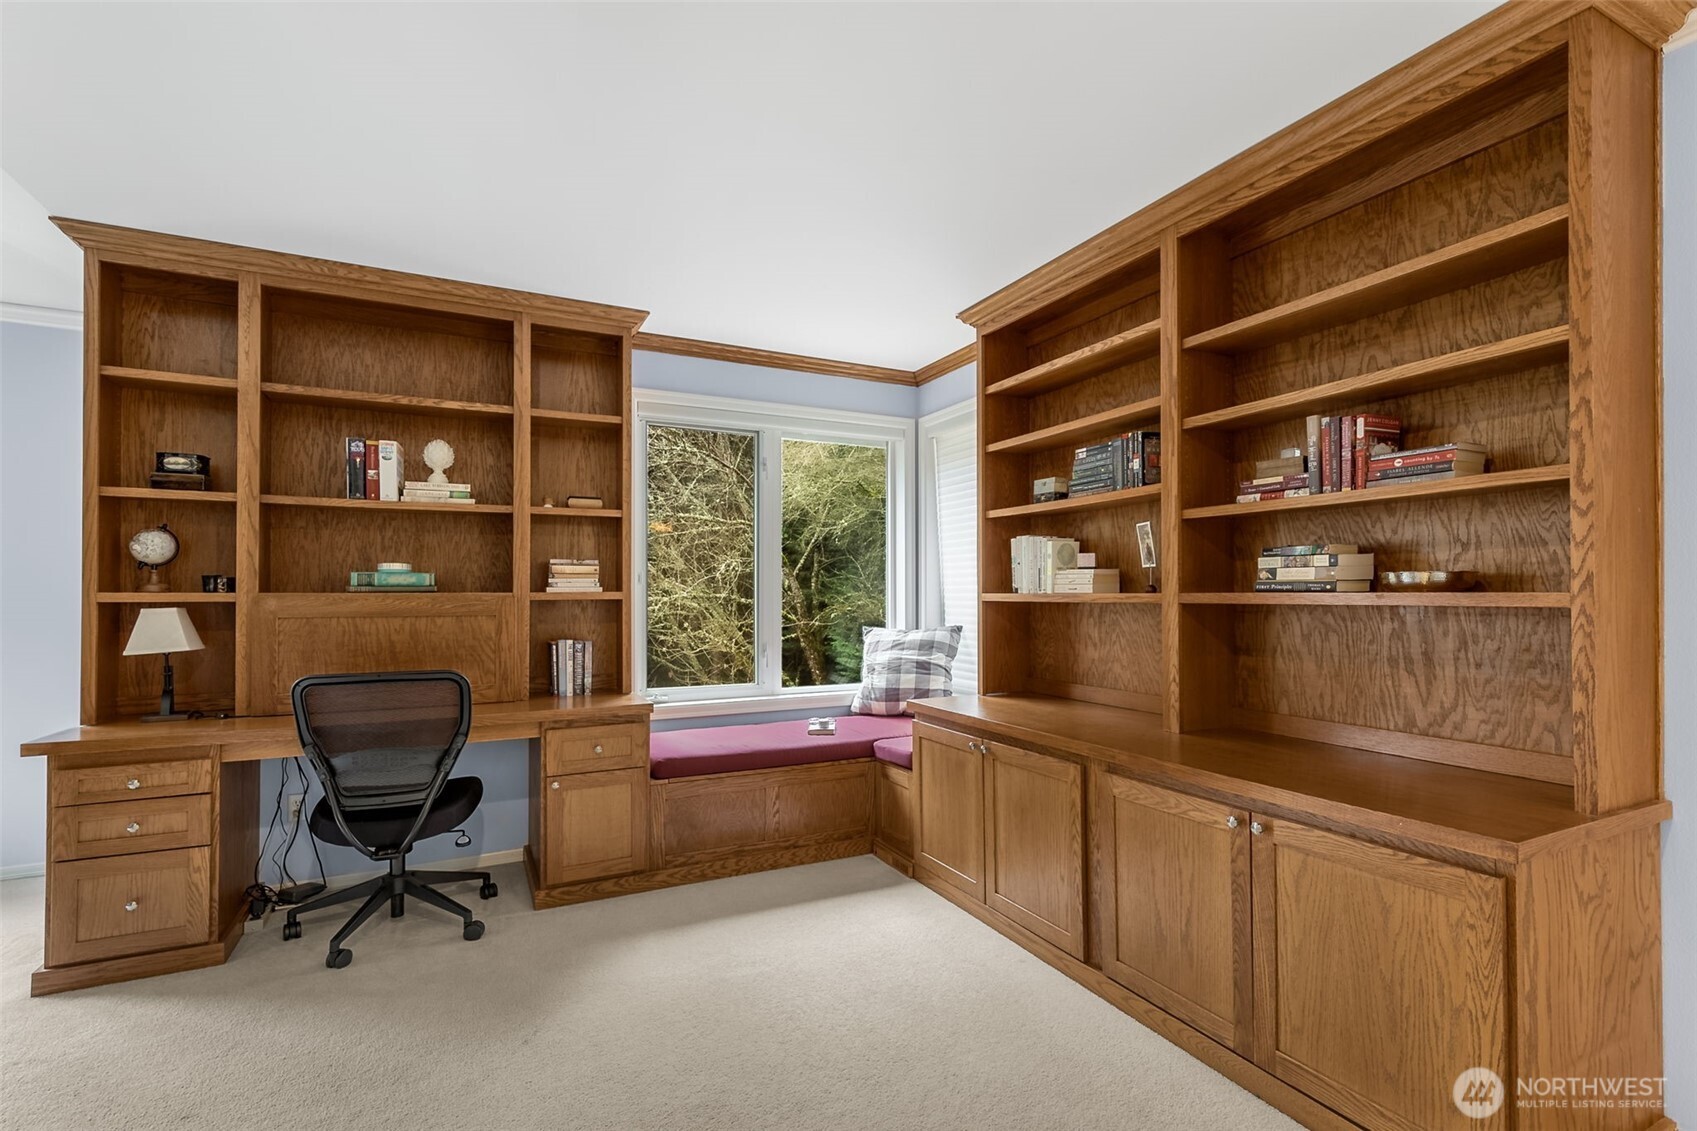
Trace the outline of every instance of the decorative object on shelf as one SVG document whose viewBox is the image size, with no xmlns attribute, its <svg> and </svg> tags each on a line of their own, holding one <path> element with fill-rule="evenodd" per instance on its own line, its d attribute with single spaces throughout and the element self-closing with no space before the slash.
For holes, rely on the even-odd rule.
<svg viewBox="0 0 1697 1131">
<path fill-rule="evenodd" d="M 547 494 L 543 499 L 541 505 L 545 509 L 553 509 L 556 505 L 553 496 Z"/>
<path fill-rule="evenodd" d="M 604 499 L 600 496 L 587 496 L 573 495 L 567 497 L 566 506 L 570 509 L 601 509 L 605 506 Z"/>
<path fill-rule="evenodd" d="M 1069 481 L 1066 476 L 1052 476 L 1034 480 L 1032 502 L 1037 503 L 1057 501 L 1068 497 Z"/>
<path fill-rule="evenodd" d="M 1152 524 L 1148 521 L 1140 521 L 1135 526 L 1139 550 L 1141 565 L 1146 569 L 1148 576 L 1147 592 L 1154 593 L 1159 591 L 1156 581 L 1157 556 Z"/>
<path fill-rule="evenodd" d="M 174 698 L 174 676 L 170 656 L 175 653 L 203 649 L 204 645 L 185 608 L 180 607 L 141 609 L 122 654 L 126 656 L 161 654 L 164 658 L 162 688 L 159 713 L 142 717 L 143 722 L 186 720 L 188 714 L 176 712 Z"/>
<path fill-rule="evenodd" d="M 203 574 L 202 579 L 202 591 L 206 593 L 234 593 L 236 589 L 236 580 L 234 576 L 217 574 Z"/>
<path fill-rule="evenodd" d="M 169 474 L 191 474 L 205 477 L 210 475 L 210 457 L 202 454 L 170 452 L 156 452 L 155 472 Z"/>
<path fill-rule="evenodd" d="M 445 473 L 447 469 L 453 465 L 455 460 L 455 451 L 445 440 L 438 438 L 430 441 L 422 448 L 422 460 L 431 470 L 427 483 L 445 488 L 449 481 Z"/>
<path fill-rule="evenodd" d="M 1484 588 L 1479 575 L 1473 571 L 1419 570 L 1381 572 L 1378 577 L 1381 590 L 1396 592 L 1463 592 Z"/>
<path fill-rule="evenodd" d="M 176 559 L 180 551 L 180 542 L 164 522 L 157 527 L 140 531 L 133 535 L 128 544 L 128 551 L 137 563 L 138 570 L 151 570 L 149 577 L 137 590 L 146 593 L 161 593 L 167 591 L 167 586 L 159 580 L 158 569 Z"/>
</svg>

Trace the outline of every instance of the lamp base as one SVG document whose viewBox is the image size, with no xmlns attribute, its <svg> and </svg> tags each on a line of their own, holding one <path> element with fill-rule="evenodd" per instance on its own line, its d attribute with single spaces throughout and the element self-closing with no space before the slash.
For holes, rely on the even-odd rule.
<svg viewBox="0 0 1697 1131">
<path fill-rule="evenodd" d="M 146 722 L 187 721 L 190 717 L 188 713 L 153 714 L 140 717 L 137 721 Z"/>
</svg>

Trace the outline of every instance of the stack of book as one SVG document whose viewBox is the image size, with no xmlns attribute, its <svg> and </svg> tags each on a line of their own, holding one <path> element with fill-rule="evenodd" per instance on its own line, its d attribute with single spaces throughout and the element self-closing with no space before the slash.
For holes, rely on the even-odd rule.
<svg viewBox="0 0 1697 1131">
<path fill-rule="evenodd" d="M 1011 573 L 1013 593 L 1053 593 L 1056 573 L 1079 568 L 1079 542 L 1075 539 L 1029 535 L 1023 535 L 1011 539 Z"/>
<path fill-rule="evenodd" d="M 1057 570 L 1054 574 L 1052 592 L 1060 594 L 1120 593 L 1119 569 L 1078 568 Z"/>
<path fill-rule="evenodd" d="M 1450 479 L 1478 475 L 1484 472 L 1488 457 L 1486 449 L 1479 445 L 1465 442 L 1457 442 L 1389 453 L 1369 459 L 1365 486 L 1370 487 Z"/>
<path fill-rule="evenodd" d="M 1276 498 L 1305 496 L 1311 493 L 1311 484 L 1306 461 L 1300 448 L 1289 448 L 1281 451 L 1279 458 L 1254 461 L 1253 478 L 1240 481 L 1236 502 L 1253 502 Z"/>
<path fill-rule="evenodd" d="M 400 501 L 404 481 L 404 451 L 397 441 L 347 437 L 345 443 L 347 498 L 388 501 Z"/>
<path fill-rule="evenodd" d="M 435 573 L 412 570 L 406 563 L 383 563 L 374 571 L 351 571 L 347 592 L 437 592 Z"/>
<path fill-rule="evenodd" d="M 1256 562 L 1255 592 L 1290 593 L 1368 592 L 1372 588 L 1374 554 L 1361 552 L 1355 544 L 1308 544 L 1264 547 Z"/>
<path fill-rule="evenodd" d="M 551 674 L 551 693 L 557 696 L 589 695 L 593 685 L 594 645 L 592 641 L 560 639 L 550 642 Z"/>
<path fill-rule="evenodd" d="M 546 593 L 598 593 L 602 591 L 599 573 L 599 561 L 595 559 L 564 559 L 556 558 L 549 561 Z"/>
<path fill-rule="evenodd" d="M 1161 479 L 1160 434 L 1153 431 L 1140 431 L 1117 435 L 1101 442 L 1075 449 L 1072 471 L 1067 483 L 1067 493 L 1072 497 L 1158 484 Z"/>
<path fill-rule="evenodd" d="M 465 504 L 475 503 L 470 483 L 445 483 L 437 484 L 426 481 L 404 481 L 401 497 L 401 501 Z"/>
</svg>

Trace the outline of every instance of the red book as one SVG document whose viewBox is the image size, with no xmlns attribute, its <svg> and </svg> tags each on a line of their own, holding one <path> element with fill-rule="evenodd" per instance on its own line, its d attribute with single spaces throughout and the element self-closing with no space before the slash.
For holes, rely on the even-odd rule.
<svg viewBox="0 0 1697 1131">
<path fill-rule="evenodd" d="M 1321 419 L 1321 461 L 1320 490 L 1324 493 L 1336 492 L 1337 476 L 1337 418 L 1328 416 Z"/>
<path fill-rule="evenodd" d="M 381 498 L 380 484 L 380 467 L 377 443 L 368 440 L 366 444 L 366 480 L 365 499 L 370 500 L 376 500 Z"/>
<path fill-rule="evenodd" d="M 1340 462 L 1340 490 L 1352 490 L 1356 486 L 1354 473 L 1355 463 L 1354 452 L 1356 423 L 1359 417 L 1344 414 L 1341 418 Z"/>
<path fill-rule="evenodd" d="M 1420 449 L 1412 452 L 1396 452 L 1369 460 L 1369 472 L 1393 468 L 1457 461 L 1468 462 L 1485 460 L 1485 454 L 1478 449 L 1460 448 L 1453 446 Z"/>
</svg>

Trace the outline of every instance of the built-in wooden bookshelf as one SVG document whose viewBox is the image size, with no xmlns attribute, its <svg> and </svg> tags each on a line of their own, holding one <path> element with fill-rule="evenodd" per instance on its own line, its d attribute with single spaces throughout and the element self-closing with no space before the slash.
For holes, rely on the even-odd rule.
<svg viewBox="0 0 1697 1131">
<path fill-rule="evenodd" d="M 564 636 L 597 642 L 596 691 L 630 691 L 628 478 L 630 453 L 630 347 L 643 312 L 72 221 L 59 222 L 89 257 L 86 480 L 83 722 L 107 722 L 156 709 L 158 658 L 119 655 L 139 609 L 177 603 L 188 608 L 206 648 L 175 658 L 178 703 L 186 709 L 243 714 L 286 713 L 289 685 L 307 672 L 451 666 L 467 673 L 479 701 L 514 701 L 548 690 L 547 641 Z M 451 479 L 472 483 L 475 504 L 378 502 L 346 498 L 345 439 L 350 436 L 399 440 L 408 454 L 408 477 L 424 478 L 420 450 L 438 436 L 456 449 Z M 163 522 L 179 537 L 182 553 L 161 573 L 171 592 L 144 594 L 126 548 L 131 533 Z M 347 593 L 347 574 L 395 559 L 438 574 L 436 593 Z M 211 457 L 210 489 L 201 493 L 148 487 L 155 451 L 189 451 Z M 544 593 L 549 557 L 599 558 L 604 593 Z M 591 510 L 542 507 L 544 496 L 600 495 L 606 506 Z M 233 575 L 236 593 L 201 592 L 201 574 Z"/>
</svg>

